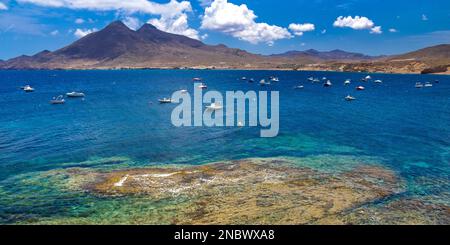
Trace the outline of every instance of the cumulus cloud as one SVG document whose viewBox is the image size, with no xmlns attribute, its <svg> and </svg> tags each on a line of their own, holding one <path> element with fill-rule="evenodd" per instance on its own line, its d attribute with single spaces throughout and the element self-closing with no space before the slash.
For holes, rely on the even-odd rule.
<svg viewBox="0 0 450 245">
<path fill-rule="evenodd" d="M 8 10 L 8 6 L 5 6 L 7 5 L 1 2 L 0 3 L 0 10 Z"/>
<path fill-rule="evenodd" d="M 133 30 L 137 30 L 142 24 L 138 18 L 128 16 L 123 19 L 123 23 L 131 29 Z"/>
<path fill-rule="evenodd" d="M 154 15 L 159 15 L 160 19 L 151 19 L 149 22 L 153 24 L 161 30 L 177 34 L 185 35 L 198 39 L 198 35 L 197 31 L 189 27 L 187 13 L 192 12 L 192 7 L 190 1 L 185 1 L 171 0 L 167 3 L 159 3 L 148 0 L 65 0 L 16 0 L 20 3 L 29 3 L 41 6 L 59 8 L 67 8 L 79 10 L 110 11 L 119 11 L 128 15 L 135 13 Z"/>
<path fill-rule="evenodd" d="M 314 31 L 315 29 L 315 25 L 310 23 L 301 24 L 297 24 L 293 23 L 289 25 L 289 29 L 296 35 L 298 36 L 302 36 L 304 33 L 305 32 Z"/>
<path fill-rule="evenodd" d="M 422 20 L 424 21 L 428 21 L 428 19 L 427 15 L 423 14 L 422 15 Z"/>
<path fill-rule="evenodd" d="M 213 1 L 214 0 L 198 0 L 200 4 L 200 6 L 205 7 L 210 6 Z"/>
<path fill-rule="evenodd" d="M 81 38 L 87 35 L 97 31 L 97 29 L 96 28 L 90 29 L 79 29 L 78 27 L 74 33 L 74 34 L 77 38 Z"/>
<path fill-rule="evenodd" d="M 389 32 L 394 33 L 398 32 L 398 30 L 394 28 L 390 28 L 389 31 Z"/>
<path fill-rule="evenodd" d="M 84 19 L 80 18 L 77 18 L 75 21 L 76 24 L 83 24 L 85 22 Z"/>
<path fill-rule="evenodd" d="M 381 26 L 375 26 L 374 22 L 368 18 L 363 16 L 354 16 L 356 17 L 349 16 L 345 17 L 343 16 L 339 16 L 335 21 L 333 24 L 334 27 L 345 28 L 350 28 L 356 30 L 364 30 L 366 29 L 370 30 L 370 33 L 375 34 L 380 34 L 382 33 L 381 28 Z"/>
<path fill-rule="evenodd" d="M 292 38 L 292 34 L 285 28 L 274 25 L 270 25 L 266 23 L 258 23 L 255 21 L 257 17 L 254 13 L 254 11 L 249 9 L 246 4 L 238 5 L 230 3 L 226 0 L 215 0 L 210 6 L 205 9 L 205 13 L 202 17 L 201 26 L 202 29 L 217 31 L 224 33 L 253 44 L 266 43 L 269 45 L 273 45 L 274 41 L 288 38 Z"/>
<path fill-rule="evenodd" d="M 57 30 L 53 30 L 55 31 L 50 32 L 50 35 L 55 36 L 59 34 L 59 31 Z"/>
<path fill-rule="evenodd" d="M 381 26 L 376 26 L 372 28 L 371 29 L 370 33 L 373 34 L 382 34 Z"/>
</svg>

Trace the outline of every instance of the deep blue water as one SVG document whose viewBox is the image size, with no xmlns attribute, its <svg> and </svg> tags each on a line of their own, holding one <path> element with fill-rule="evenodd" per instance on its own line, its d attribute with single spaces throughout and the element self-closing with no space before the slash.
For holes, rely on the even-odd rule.
<svg viewBox="0 0 450 245">
<path fill-rule="evenodd" d="M 289 156 L 299 157 L 330 154 L 377 157 L 385 165 L 419 186 L 421 191 L 438 195 L 442 191 L 448 191 L 448 178 L 450 171 L 450 76 L 371 74 L 373 78 L 383 80 L 383 84 L 363 83 L 358 80 L 368 74 L 356 73 L 265 71 L 198 71 L 166 70 L 138 70 L 134 71 L 0 71 L 0 180 L 10 179 L 16 175 L 71 166 L 93 159 L 124 157 L 131 159 L 131 165 L 166 164 L 170 163 L 199 164 L 220 160 L 256 157 Z M 194 90 L 192 77 L 203 77 L 210 90 L 223 92 L 233 90 L 269 90 L 280 91 L 280 133 L 277 138 L 259 139 L 259 128 L 175 128 L 170 121 L 171 111 L 177 105 L 160 105 L 157 99 L 170 96 L 174 91 L 181 89 Z M 68 99 L 66 105 L 49 105 L 51 97 L 71 91 L 83 91 L 86 95 L 85 99 Z M 278 76 L 281 81 L 270 86 L 262 87 L 256 82 L 252 84 L 239 80 L 243 76 L 259 80 L 272 75 Z M 309 76 L 329 78 L 335 85 L 326 89 L 320 84 L 312 84 L 306 80 Z M 431 179 L 445 179 L 444 183 L 421 186 L 413 181 L 424 176 Z M 413 86 L 418 82 L 432 81 L 434 86 L 430 88 L 417 89 Z M 37 91 L 26 94 L 19 87 L 28 84 L 32 85 Z M 358 98 L 355 102 L 348 102 L 343 99 L 348 93 Z M 346 78 L 354 80 L 350 86 L 342 85 Z M 354 88 L 363 84 L 367 90 L 358 92 Z M 306 85 L 303 90 L 292 89 L 297 84 Z"/>
</svg>

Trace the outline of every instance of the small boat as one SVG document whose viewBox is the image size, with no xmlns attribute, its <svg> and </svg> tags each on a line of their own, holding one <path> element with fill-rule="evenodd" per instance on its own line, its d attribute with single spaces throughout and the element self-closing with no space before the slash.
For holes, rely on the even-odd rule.
<svg viewBox="0 0 450 245">
<path fill-rule="evenodd" d="M 347 101 L 351 101 L 356 100 L 356 98 L 350 95 L 349 95 L 345 97 L 346 102 Z"/>
<path fill-rule="evenodd" d="M 213 103 L 209 106 L 206 106 L 207 109 L 212 110 L 219 110 L 224 109 L 222 108 L 224 107 L 219 104 Z"/>
<path fill-rule="evenodd" d="M 172 103 L 172 99 L 170 98 L 165 98 L 157 100 L 161 103 L 159 104 L 165 104 Z"/>
<path fill-rule="evenodd" d="M 34 92 L 36 90 L 29 85 L 27 85 L 23 87 L 23 91 L 28 92 L 26 93 L 30 92 Z"/>
<path fill-rule="evenodd" d="M 415 84 L 415 88 L 422 88 L 425 86 L 420 82 L 418 82 Z"/>
<path fill-rule="evenodd" d="M 372 77 L 370 76 L 366 76 L 366 77 L 361 79 L 361 81 L 366 82 L 372 79 Z"/>
<path fill-rule="evenodd" d="M 50 104 L 64 104 L 65 102 L 65 100 L 63 95 L 59 95 L 59 96 L 53 98 L 50 102 Z"/>
<path fill-rule="evenodd" d="M 424 86 L 425 87 L 433 87 L 433 84 L 429 82 L 426 82 Z"/>
<path fill-rule="evenodd" d="M 270 80 L 272 82 L 279 82 L 280 81 L 278 77 L 271 77 Z"/>
<path fill-rule="evenodd" d="M 296 89 L 302 89 L 305 87 L 303 85 L 299 85 L 294 87 Z"/>
<path fill-rule="evenodd" d="M 316 78 L 314 79 L 313 80 L 314 83 L 319 83 L 321 81 L 317 78 Z"/>
<path fill-rule="evenodd" d="M 242 77 L 241 80 L 246 81 L 247 79 L 247 77 Z"/>
<path fill-rule="evenodd" d="M 374 83 L 379 83 L 380 84 L 384 82 L 381 80 L 375 80 Z"/>
<path fill-rule="evenodd" d="M 183 94 L 185 94 L 189 91 L 187 90 L 183 89 L 179 91 Z"/>
<path fill-rule="evenodd" d="M 312 77 L 310 77 L 306 80 L 310 81 L 314 81 L 314 78 Z"/>
<path fill-rule="evenodd" d="M 200 89 L 207 89 L 208 88 L 206 84 L 203 83 L 197 87 Z"/>
<path fill-rule="evenodd" d="M 323 77 L 322 80 L 327 80 L 327 78 L 325 77 Z"/>
<path fill-rule="evenodd" d="M 251 78 L 247 81 L 251 83 L 255 82 L 254 78 Z"/>
<path fill-rule="evenodd" d="M 344 85 L 350 85 L 351 84 L 351 80 L 349 79 L 347 79 L 344 83 Z"/>
<path fill-rule="evenodd" d="M 326 87 L 331 87 L 332 85 L 331 81 L 329 80 L 327 80 L 324 84 L 323 86 Z"/>
<path fill-rule="evenodd" d="M 192 79 L 195 83 L 196 82 L 202 81 L 202 78 L 200 78 L 197 77 Z"/>
<path fill-rule="evenodd" d="M 365 87 L 361 86 L 358 86 L 356 89 L 356 90 L 361 91 L 365 90 Z"/>
<path fill-rule="evenodd" d="M 76 98 L 85 97 L 85 94 L 80 92 L 69 92 L 71 93 L 66 93 L 66 96 L 70 98 Z"/>
<path fill-rule="evenodd" d="M 265 80 L 266 79 L 262 79 L 262 81 L 261 79 L 259 83 L 261 86 L 265 86 L 267 84 Z"/>
</svg>

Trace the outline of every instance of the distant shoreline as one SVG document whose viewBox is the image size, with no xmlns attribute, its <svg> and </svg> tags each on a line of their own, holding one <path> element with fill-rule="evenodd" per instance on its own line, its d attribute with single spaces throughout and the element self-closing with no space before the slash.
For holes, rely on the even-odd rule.
<svg viewBox="0 0 450 245">
<path fill-rule="evenodd" d="M 308 70 L 294 69 L 272 68 L 213 68 L 184 68 L 162 67 L 155 67 L 151 68 L 87 68 L 83 69 L 77 68 L 70 69 L 72 68 L 60 69 L 58 68 L 52 69 L 2 69 L 0 67 L 0 71 L 128 71 L 137 70 L 135 71 L 144 70 L 174 70 L 180 71 L 184 70 L 189 71 L 189 70 L 198 71 L 281 71 L 304 72 L 324 72 L 347 73 L 356 73 L 379 74 L 402 75 L 450 75 L 450 71 L 442 73 L 429 73 L 425 74 L 413 72 L 409 73 L 383 72 L 359 71 L 350 71 L 328 70 Z"/>
</svg>

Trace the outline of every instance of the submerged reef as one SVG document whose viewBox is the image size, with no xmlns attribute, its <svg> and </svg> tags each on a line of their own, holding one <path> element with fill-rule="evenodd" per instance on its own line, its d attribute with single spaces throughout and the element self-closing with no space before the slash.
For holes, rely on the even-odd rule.
<svg viewBox="0 0 450 245">
<path fill-rule="evenodd" d="M 88 168 L 73 168 L 54 170 L 41 173 L 33 183 L 43 182 L 38 179 L 45 179 L 46 183 L 63 192 L 82 193 L 89 200 L 70 211 L 22 221 L 19 223 L 54 224 L 450 224 L 450 208 L 443 204 L 428 203 L 423 200 L 402 197 L 406 189 L 405 181 L 394 172 L 380 165 L 362 163 L 356 164 L 348 157 L 349 166 L 343 166 L 343 171 L 330 171 L 312 168 L 304 164 L 305 158 L 279 158 L 256 158 L 232 161 L 227 161 L 197 166 L 183 166 L 169 165 L 120 170 L 103 170 Z M 335 163 L 343 162 L 346 156 L 335 159 Z M 333 160 L 329 154 L 324 159 Z"/>
</svg>

